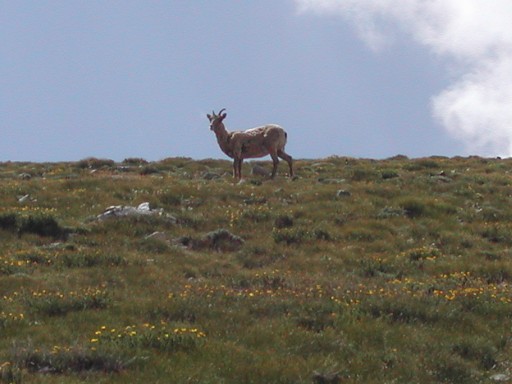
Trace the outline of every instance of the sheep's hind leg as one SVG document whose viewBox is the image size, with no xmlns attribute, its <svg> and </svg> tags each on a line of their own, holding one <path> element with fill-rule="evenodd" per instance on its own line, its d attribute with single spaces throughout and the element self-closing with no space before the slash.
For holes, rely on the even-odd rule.
<svg viewBox="0 0 512 384">
<path fill-rule="evenodd" d="M 292 177 L 294 176 L 293 171 L 293 165 L 292 167 L 293 160 L 291 156 L 286 153 L 282 150 L 279 150 L 277 153 L 279 157 L 286 161 L 288 163 L 290 172 L 290 177 Z"/>
</svg>

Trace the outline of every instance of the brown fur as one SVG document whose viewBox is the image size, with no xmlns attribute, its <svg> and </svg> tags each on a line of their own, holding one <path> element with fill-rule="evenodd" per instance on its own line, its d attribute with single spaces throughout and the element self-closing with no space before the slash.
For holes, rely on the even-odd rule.
<svg viewBox="0 0 512 384">
<path fill-rule="evenodd" d="M 283 128 L 277 125 L 272 124 L 250 129 L 245 131 L 238 131 L 228 132 L 225 127 L 223 121 L 227 115 L 222 109 L 217 115 L 213 111 L 213 115 L 207 114 L 210 124 L 210 129 L 215 132 L 219 146 L 225 154 L 234 159 L 233 168 L 233 176 L 238 179 L 242 179 L 241 170 L 243 160 L 249 158 L 258 158 L 268 155 L 272 156 L 273 166 L 271 177 L 274 178 L 280 158 L 288 162 L 291 177 L 293 176 L 292 157 L 284 152 L 284 150 L 287 140 L 287 135 Z"/>
</svg>

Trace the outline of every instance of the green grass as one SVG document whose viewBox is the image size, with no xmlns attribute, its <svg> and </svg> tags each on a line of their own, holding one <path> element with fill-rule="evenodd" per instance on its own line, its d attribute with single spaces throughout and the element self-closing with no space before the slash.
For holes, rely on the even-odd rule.
<svg viewBox="0 0 512 384">
<path fill-rule="evenodd" d="M 0 171 L 0 382 L 13 383 L 311 383 L 337 376 L 344 383 L 492 383 L 493 374 L 512 375 L 512 205 L 510 201 L 512 160 L 438 157 L 415 159 L 398 156 L 380 161 L 337 157 L 296 161 L 297 178 L 291 180 L 280 174 L 274 181 L 249 175 L 243 184 L 233 183 L 230 161 L 170 158 L 155 163 L 132 157 L 118 164 L 108 159 L 89 158 L 75 163 L 2 163 Z M 165 214 L 97 221 L 96 217 L 111 205 L 137 206 L 144 201 Z M 260 163 L 270 169 L 270 162 Z"/>
</svg>

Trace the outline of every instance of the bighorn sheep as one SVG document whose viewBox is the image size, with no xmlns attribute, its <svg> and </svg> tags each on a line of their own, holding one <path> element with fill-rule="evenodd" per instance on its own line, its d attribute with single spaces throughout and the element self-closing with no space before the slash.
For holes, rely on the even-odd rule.
<svg viewBox="0 0 512 384">
<path fill-rule="evenodd" d="M 287 140 L 287 134 L 280 125 L 271 124 L 242 131 L 238 131 L 228 132 L 225 127 L 223 121 L 226 117 L 225 109 L 221 109 L 217 115 L 213 110 L 212 115 L 207 114 L 210 124 L 210 129 L 214 131 L 219 145 L 221 149 L 225 154 L 234 159 L 233 168 L 233 177 L 240 180 L 242 176 L 241 172 L 243 160 L 249 158 L 258 158 L 270 155 L 273 162 L 273 167 L 271 177 L 274 178 L 280 158 L 284 160 L 288 163 L 291 177 L 293 176 L 292 157 L 283 151 Z"/>
</svg>

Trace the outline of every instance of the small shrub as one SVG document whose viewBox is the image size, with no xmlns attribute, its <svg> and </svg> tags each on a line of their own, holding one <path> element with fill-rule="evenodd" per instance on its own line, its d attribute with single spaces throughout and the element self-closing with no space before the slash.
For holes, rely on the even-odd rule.
<svg viewBox="0 0 512 384">
<path fill-rule="evenodd" d="M 302 229 L 296 229 L 284 228 L 282 229 L 274 228 L 272 234 L 273 238 L 276 243 L 286 243 L 286 245 L 299 244 L 309 239 L 309 235 L 308 232 Z"/>
<path fill-rule="evenodd" d="M 145 165 L 140 171 L 140 175 L 146 176 L 149 175 L 159 173 L 159 169 L 157 167 L 149 165 Z"/>
<path fill-rule="evenodd" d="M 404 211 L 406 216 L 410 218 L 416 218 L 421 216 L 425 214 L 427 209 L 427 208 L 425 203 L 419 200 L 415 199 L 408 199 L 401 202 L 400 206 L 403 210 Z"/>
<path fill-rule="evenodd" d="M 87 169 L 111 168 L 115 166 L 115 162 L 113 160 L 107 159 L 99 159 L 94 157 L 90 157 L 90 158 L 83 159 L 77 162 L 77 164 L 76 164 L 78 168 Z"/>
<path fill-rule="evenodd" d="M 494 224 L 489 224 L 485 226 L 481 233 L 482 237 L 493 243 L 497 243 L 512 244 L 512 232 L 508 226 L 503 225 L 499 223 Z"/>
<path fill-rule="evenodd" d="M 205 246 L 209 248 L 217 251 L 226 252 L 233 251 L 237 250 L 243 245 L 244 241 L 241 237 L 234 235 L 225 229 L 219 229 L 208 233 L 199 241 Z"/>
<path fill-rule="evenodd" d="M 0 215 L 0 229 L 6 230 L 14 232 L 17 230 L 17 218 L 16 214 L 12 213 L 5 213 Z"/>
<path fill-rule="evenodd" d="M 404 216 L 406 213 L 405 209 L 400 208 L 396 208 L 387 206 L 382 209 L 381 209 L 377 215 L 377 218 L 381 219 L 385 219 Z"/>
<path fill-rule="evenodd" d="M 19 220 L 19 226 L 18 231 L 19 235 L 27 233 L 35 234 L 40 236 L 47 237 L 51 237 L 55 239 L 65 239 L 69 232 L 68 230 L 60 226 L 56 219 L 52 216 L 46 215 L 29 215 L 28 217 L 24 217 Z"/>
<path fill-rule="evenodd" d="M 400 176 L 398 172 L 396 170 L 388 169 L 389 170 L 385 170 L 381 171 L 381 176 L 383 180 L 389 179 L 396 178 Z"/>
<path fill-rule="evenodd" d="M 122 161 L 123 164 L 132 165 L 141 165 L 148 164 L 148 161 L 142 158 L 127 158 Z"/>
<path fill-rule="evenodd" d="M 335 239 L 333 237 L 328 230 L 321 228 L 317 228 L 315 229 L 314 229 L 312 234 L 314 239 L 318 240 L 331 241 Z"/>
<path fill-rule="evenodd" d="M 267 250 L 267 249 L 257 246 L 246 249 L 243 250 L 237 254 L 237 260 L 241 263 L 243 267 L 248 269 L 261 268 L 272 264 L 284 258 L 284 255 Z"/>
<path fill-rule="evenodd" d="M 23 377 L 22 370 L 16 365 L 10 362 L 6 362 L 0 365 L 0 382 L 4 383 L 15 384 L 23 384 Z"/>
<path fill-rule="evenodd" d="M 294 224 L 293 218 L 289 215 L 280 215 L 274 220 L 274 224 L 275 228 L 281 229 L 284 228 L 292 227 Z"/>
<path fill-rule="evenodd" d="M 427 247 L 423 247 L 412 249 L 406 252 L 407 256 L 410 261 L 420 261 L 428 259 L 434 259 L 440 256 L 441 255 L 440 251 L 436 248 L 431 246 Z"/>
<path fill-rule="evenodd" d="M 354 181 L 367 181 L 374 180 L 378 177 L 378 173 L 372 169 L 362 168 L 355 168 L 352 172 L 351 176 L 351 180 Z"/>
<path fill-rule="evenodd" d="M 444 353 L 436 356 L 433 373 L 438 383 L 458 383 L 462 384 L 467 383 L 476 383 L 475 378 L 472 374 L 472 368 L 470 364 L 462 359 L 460 356 Z"/>
<path fill-rule="evenodd" d="M 103 349 L 85 348 L 80 346 L 68 347 L 55 346 L 51 349 L 45 348 L 35 348 L 31 345 L 27 346 L 23 346 L 15 345 L 11 353 L 12 366 L 27 370 L 31 372 L 42 373 L 62 374 L 67 373 L 78 373 L 92 371 L 98 371 L 108 373 L 116 373 L 125 369 L 134 360 L 126 357 L 112 350 Z"/>
<path fill-rule="evenodd" d="M 467 360 L 472 360 L 477 362 L 483 369 L 488 370 L 492 369 L 497 363 L 496 356 L 497 352 L 496 348 L 492 347 L 489 343 L 480 339 L 476 338 L 477 339 L 464 340 L 458 343 L 453 346 L 453 351 L 463 358 Z"/>
</svg>

